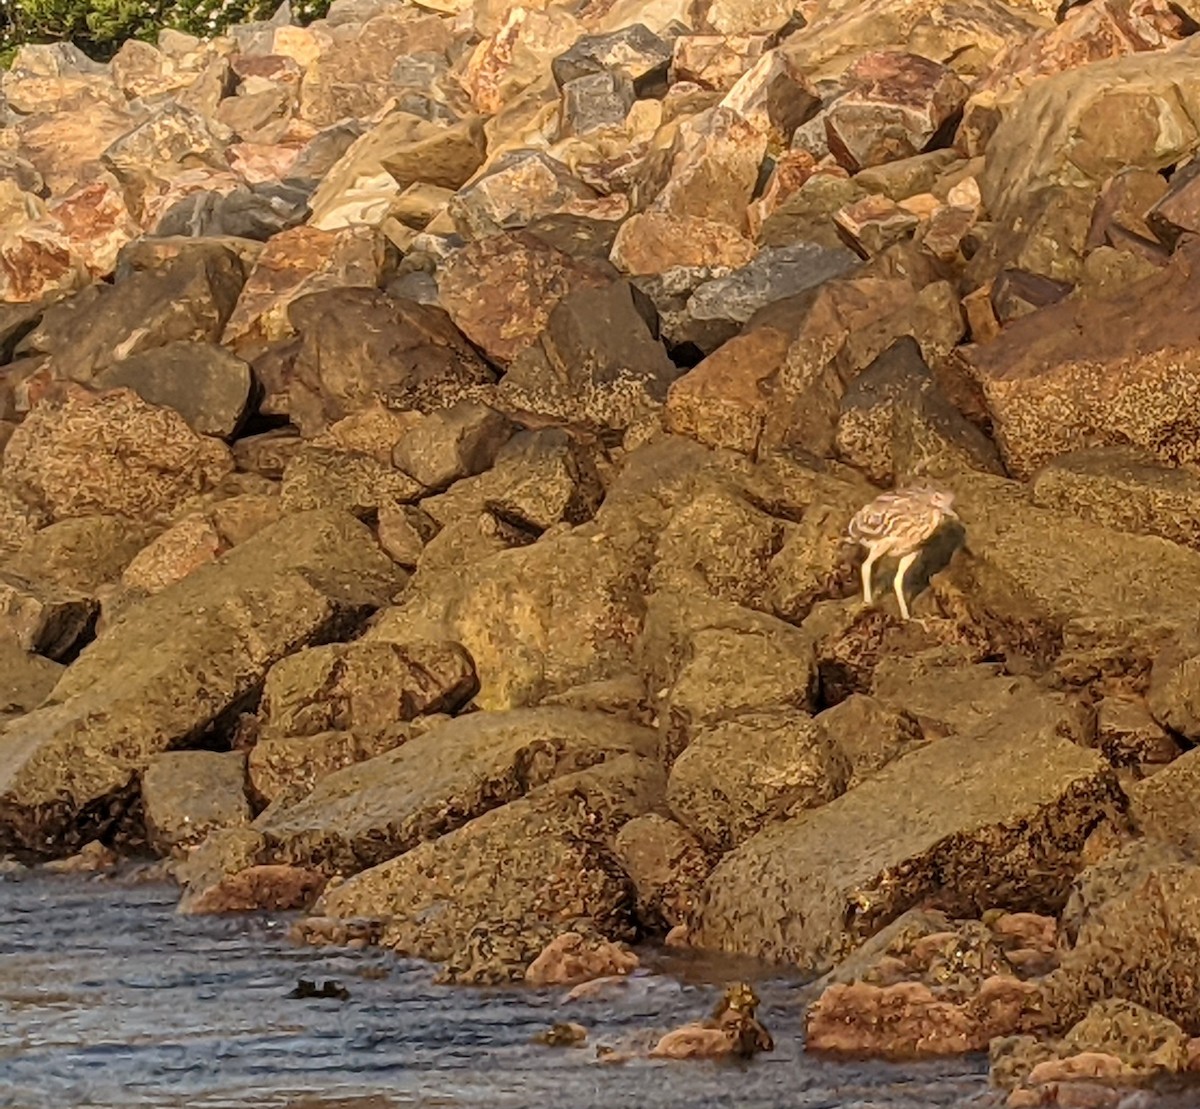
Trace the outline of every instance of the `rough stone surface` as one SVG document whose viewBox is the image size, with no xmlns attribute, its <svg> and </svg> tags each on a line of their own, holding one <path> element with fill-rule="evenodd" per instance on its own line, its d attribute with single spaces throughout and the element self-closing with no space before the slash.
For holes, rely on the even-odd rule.
<svg viewBox="0 0 1200 1109">
<path fill-rule="evenodd" d="M 47 704 L 0 733 L 4 772 L 0 777 L 0 843 L 32 852 L 51 850 L 55 843 L 82 843 L 118 820 L 135 773 L 148 758 L 217 727 L 256 693 L 272 663 L 299 647 L 351 629 L 395 590 L 395 570 L 365 527 L 344 514 L 320 513 L 287 518 L 180 583 L 122 614 L 60 680 Z M 90 757 L 78 757 L 85 745 Z"/>
<path fill-rule="evenodd" d="M 141 790 L 149 843 L 163 856 L 200 842 L 212 829 L 237 826 L 250 822 L 250 809 L 245 795 L 246 757 L 242 752 L 175 751 L 153 756 L 142 773 Z"/>
<path fill-rule="evenodd" d="M 416 480 L 428 490 L 439 491 L 460 478 L 473 476 L 490 468 L 501 448 L 514 432 L 514 427 L 502 414 L 484 405 L 464 402 L 447 409 L 433 412 L 420 424 L 402 437 L 393 449 L 392 460 L 395 466 Z"/>
<path fill-rule="evenodd" d="M 972 915 L 1004 895 L 1013 908 L 1052 912 L 1063 903 L 1085 839 L 1116 795 L 1116 787 L 1100 756 L 1051 735 L 1026 734 L 1019 725 L 1006 729 L 1001 722 L 994 732 L 948 738 L 900 759 L 860 786 L 817 810 L 762 831 L 723 859 L 706 884 L 693 943 L 822 969 L 916 903 L 933 902 L 951 912 Z M 909 799 L 901 811 L 889 802 L 899 795 Z"/>
<path fill-rule="evenodd" d="M 663 933 L 689 919 L 697 903 L 700 890 L 712 867 L 712 858 L 698 840 L 679 823 L 656 813 L 649 813 L 632 819 L 623 826 L 613 841 L 613 849 L 635 890 L 637 919 L 644 928 Z"/>
</svg>

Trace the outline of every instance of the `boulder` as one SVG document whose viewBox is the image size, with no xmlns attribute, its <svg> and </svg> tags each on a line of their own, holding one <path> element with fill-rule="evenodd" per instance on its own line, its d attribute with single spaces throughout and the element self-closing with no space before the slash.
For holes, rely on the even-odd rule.
<svg viewBox="0 0 1200 1109">
<path fill-rule="evenodd" d="M 602 72 L 574 78 L 561 86 L 562 97 L 560 137 L 587 136 L 595 132 L 623 124 L 627 115 L 635 100 L 635 93 L 632 83 L 623 75 L 613 72 Z"/>
<path fill-rule="evenodd" d="M 649 750 L 654 740 L 651 731 L 599 715 L 552 708 L 465 715 L 432 729 L 383 754 L 321 778 L 310 793 L 296 804 L 271 806 L 254 822 L 273 860 L 352 873 L 404 854 L 425 840 L 431 840 L 559 776 L 573 773 L 620 754 Z"/>
<path fill-rule="evenodd" d="M 468 338 L 497 363 L 505 367 L 543 332 L 552 310 L 572 290 L 603 287 L 612 280 L 612 269 L 607 263 L 577 260 L 526 231 L 518 231 L 492 235 L 454 251 L 440 266 L 437 273 L 439 303 Z"/>
<path fill-rule="evenodd" d="M 109 365 L 96 376 L 95 383 L 100 389 L 129 388 L 150 404 L 171 408 L 180 413 L 197 434 L 229 440 L 233 438 L 249 412 L 253 386 L 250 367 L 240 359 L 214 344 L 184 341 L 171 342 Z"/>
<path fill-rule="evenodd" d="M 650 761 L 629 754 L 553 780 L 441 836 L 348 880 L 324 896 L 323 910 L 334 917 L 381 916 L 387 919 L 381 942 L 401 953 L 448 963 L 445 979 L 463 982 L 503 981 L 523 978 L 526 968 L 553 936 L 565 930 L 595 931 L 618 940 L 632 935 L 632 895 L 626 878 L 609 860 L 608 840 L 624 822 L 653 808 L 663 789 L 661 770 Z"/>
<path fill-rule="evenodd" d="M 14 644 L 22 650 L 57 660 L 70 660 L 93 633 L 100 606 L 96 599 L 44 579 L 26 578 L 0 571 L 0 637 Z"/>
<path fill-rule="evenodd" d="M 245 794 L 246 758 L 244 752 L 170 751 L 151 757 L 142 773 L 141 789 L 148 841 L 155 851 L 164 856 L 183 851 L 202 840 L 212 829 L 239 826 L 249 823 L 251 813 Z"/>
<path fill-rule="evenodd" d="M 64 668 L 53 660 L 23 650 L 15 644 L 6 640 L 0 647 L 0 729 L 11 718 L 32 711 L 47 698 Z"/>
<path fill-rule="evenodd" d="M 186 497 L 212 488 L 234 468 L 227 448 L 219 441 L 197 435 L 175 410 L 150 405 L 126 388 L 97 394 L 72 386 L 59 396 L 42 401 L 14 432 L 5 450 L 0 476 L 14 488 L 23 490 L 57 519 L 95 514 L 115 514 L 148 521 L 179 506 Z"/>
<path fill-rule="evenodd" d="M 1071 878 L 1079 868 L 1083 842 L 1119 794 L 1104 759 L 1043 729 L 1029 733 L 1021 722 L 1000 719 L 972 733 L 951 737 L 912 752 L 829 804 L 760 832 L 724 858 L 707 881 L 691 941 L 696 945 L 823 969 L 912 906 L 923 903 L 962 915 L 975 915 L 999 901 L 1014 909 L 1054 912 L 1064 903 Z"/>
<path fill-rule="evenodd" d="M 0 845 L 43 854 L 60 854 L 106 830 L 126 814 L 136 773 L 149 757 L 228 724 L 231 715 L 255 697 L 272 663 L 301 646 L 352 630 L 396 589 L 396 571 L 366 528 L 342 513 L 314 513 L 287 517 L 211 564 L 121 615 L 64 674 L 46 705 L 0 732 L 4 771 L 0 776 Z"/>
<path fill-rule="evenodd" d="M 1185 816 L 1200 794 L 1200 762 L 1191 751 L 1181 755 L 1149 777 L 1128 786 L 1130 816 L 1134 825 L 1143 836 L 1175 846 L 1193 858 L 1200 847 L 1200 841 Z"/>
<path fill-rule="evenodd" d="M 153 537 L 154 529 L 117 515 L 90 515 L 69 518 L 50 524 L 34 533 L 17 552 L 6 558 L 2 564 L 4 571 L 20 577 L 51 582 L 65 589 L 95 596 L 100 587 L 117 580 L 128 565 Z"/>
<path fill-rule="evenodd" d="M 829 802 L 844 790 L 848 773 L 847 761 L 812 717 L 802 712 L 777 710 L 772 712 L 748 712 L 695 730 L 687 747 L 671 766 L 666 798 L 673 814 L 710 849 L 723 853 L 735 848 L 768 825 Z"/>
<path fill-rule="evenodd" d="M 1069 298 L 1009 325 L 996 339 L 973 348 L 969 362 L 983 390 L 1004 462 L 1012 475 L 1027 479 L 1052 458 L 1079 449 L 1117 445 L 1139 447 L 1166 464 L 1189 463 L 1199 458 L 1189 420 L 1196 404 L 1190 360 L 1196 343 L 1185 304 L 1191 303 L 1200 275 L 1200 247 L 1187 244 L 1176 253 L 1170 265 L 1131 285 L 1122 295 L 1110 300 Z"/>
<path fill-rule="evenodd" d="M 553 308 L 539 337 L 513 359 L 497 390 L 497 403 L 514 415 L 554 420 L 600 432 L 619 432 L 664 403 L 669 385 L 679 373 L 660 342 L 655 338 L 638 303 L 633 287 L 620 280 L 599 288 L 584 288 L 567 294 Z"/>
<path fill-rule="evenodd" d="M 256 800 L 264 805 L 275 804 L 281 807 L 294 804 L 310 793 L 319 780 L 343 768 L 375 757 L 401 745 L 411 736 L 412 728 L 405 725 L 395 725 L 386 729 L 358 732 L 336 731 L 300 736 L 267 736 L 259 738 L 247 754 L 247 780 L 249 788 Z"/>
<path fill-rule="evenodd" d="M 472 392 L 494 380 L 494 374 L 441 311 L 415 302 L 395 299 L 376 289 L 350 287 L 312 293 L 292 302 L 287 312 L 299 340 L 289 392 L 288 411 L 304 433 L 310 435 L 376 401 L 396 410 L 430 411 L 467 398 Z"/>
<path fill-rule="evenodd" d="M 303 649 L 275 664 L 267 674 L 259 712 L 264 736 L 299 737 L 334 731 L 349 731 L 362 734 L 385 729 L 423 714 L 457 710 L 475 692 L 476 682 L 472 662 L 459 644 L 446 642 L 415 643 L 408 645 L 384 642 L 361 642 L 346 644 L 331 644 Z"/>
<path fill-rule="evenodd" d="M 605 33 L 583 35 L 567 50 L 553 59 L 550 70 L 560 88 L 578 78 L 607 73 L 617 73 L 629 79 L 639 97 L 649 96 L 664 86 L 671 57 L 671 47 L 665 40 L 642 23 L 635 23 L 617 30 Z"/>
<path fill-rule="evenodd" d="M 918 723 L 904 711 L 892 711 L 870 695 L 853 693 L 837 704 L 817 714 L 813 721 L 822 731 L 827 742 L 845 761 L 848 767 L 846 789 L 853 789 L 921 741 L 922 733 Z"/>
<path fill-rule="evenodd" d="M 577 932 L 567 931 L 555 937 L 529 965 L 524 973 L 525 981 L 533 986 L 572 985 L 604 977 L 629 974 L 640 965 L 636 955 L 624 945 L 601 939 L 587 937 Z"/>
<path fill-rule="evenodd" d="M 620 225 L 612 246 L 611 261 L 621 271 L 632 276 L 659 274 L 678 266 L 698 267 L 705 266 L 740 268 L 752 260 L 756 250 L 753 242 L 729 225 L 699 216 L 676 216 L 661 212 L 647 211 L 632 215 Z"/>
<path fill-rule="evenodd" d="M 193 513 L 184 517 L 152 541 L 131 560 L 122 573 L 120 582 L 129 588 L 148 594 L 158 592 L 202 566 L 212 562 L 228 548 L 211 519 L 200 513 Z"/>
<path fill-rule="evenodd" d="M 289 461 L 284 471 L 280 495 L 280 507 L 285 512 L 303 512 L 321 508 L 339 509 L 363 519 L 376 517 L 383 506 L 414 502 L 421 496 L 422 488 L 418 482 L 390 465 L 366 454 L 307 446 Z"/>
<path fill-rule="evenodd" d="M 425 420 L 403 436 L 392 451 L 392 461 L 397 468 L 412 477 L 428 490 L 440 490 L 461 478 L 474 476 L 490 468 L 500 450 L 516 430 L 506 417 L 486 405 L 463 402 L 452 407 L 431 412 Z"/>
<path fill-rule="evenodd" d="M 639 925 L 652 932 L 664 933 L 689 919 L 697 903 L 700 890 L 712 867 L 712 859 L 699 841 L 678 822 L 653 812 L 632 818 L 622 827 L 613 841 L 613 851 L 634 888 L 636 898 L 635 911 Z"/>
</svg>

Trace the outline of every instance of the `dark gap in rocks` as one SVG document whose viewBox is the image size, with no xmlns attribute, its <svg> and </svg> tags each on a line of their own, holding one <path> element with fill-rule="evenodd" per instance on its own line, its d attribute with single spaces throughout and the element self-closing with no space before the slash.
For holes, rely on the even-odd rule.
<svg viewBox="0 0 1200 1109">
<path fill-rule="evenodd" d="M 667 344 L 667 355 L 678 368 L 685 371 L 693 369 L 703 361 L 706 356 L 705 352 L 695 344 L 689 341 L 673 346 Z"/>
</svg>

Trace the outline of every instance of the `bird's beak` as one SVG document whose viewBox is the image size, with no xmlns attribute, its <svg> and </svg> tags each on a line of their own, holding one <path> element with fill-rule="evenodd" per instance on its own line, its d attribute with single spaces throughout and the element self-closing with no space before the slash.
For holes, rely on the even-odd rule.
<svg viewBox="0 0 1200 1109">
<path fill-rule="evenodd" d="M 957 521 L 961 522 L 961 517 L 951 508 L 947 508 L 943 510 L 945 515 Z"/>
</svg>

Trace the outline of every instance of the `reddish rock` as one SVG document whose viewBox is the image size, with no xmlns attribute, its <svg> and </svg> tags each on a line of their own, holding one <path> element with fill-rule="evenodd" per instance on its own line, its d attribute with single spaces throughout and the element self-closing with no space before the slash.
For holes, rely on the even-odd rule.
<svg viewBox="0 0 1200 1109">
<path fill-rule="evenodd" d="M 964 1000 L 939 997 L 935 991 L 921 982 L 903 982 L 881 987 L 861 982 L 829 985 L 806 1013 L 806 1047 L 811 1050 L 843 1054 L 865 1054 L 895 1059 L 909 1059 L 985 1050 L 994 1037 L 1014 1034 L 1027 1023 L 1040 995 L 1037 986 L 1011 977 L 994 976 L 985 980 L 977 992 Z"/>
<path fill-rule="evenodd" d="M 633 819 L 623 826 L 614 841 L 614 851 L 635 889 L 637 898 L 636 912 L 640 923 L 649 930 L 663 932 L 679 926 L 690 917 L 697 904 L 700 889 L 712 866 L 711 858 L 696 838 L 677 822 L 654 812 Z"/>
<path fill-rule="evenodd" d="M 567 931 L 557 935 L 529 965 L 525 972 L 525 981 L 533 986 L 568 985 L 615 975 L 628 975 L 639 966 L 639 959 L 627 946 L 597 937 L 588 937 L 574 931 Z"/>
<path fill-rule="evenodd" d="M 122 584 L 145 593 L 155 593 L 181 579 L 200 567 L 214 561 L 227 547 L 210 519 L 203 514 L 191 514 L 175 524 L 135 556 L 122 574 Z"/>
<path fill-rule="evenodd" d="M 223 878 L 216 883 L 189 897 L 179 910 L 191 914 L 210 914 L 234 912 L 284 911 L 308 908 L 315 902 L 326 882 L 326 877 L 315 870 L 283 864 L 263 864 L 247 867 Z"/>
<path fill-rule="evenodd" d="M 753 455 L 757 449 L 771 403 L 774 381 L 781 369 L 790 345 L 790 338 L 774 328 L 760 327 L 738 336 L 718 348 L 695 368 L 676 380 L 668 392 L 664 420 L 667 429 L 715 447 L 726 447 Z"/>
<path fill-rule="evenodd" d="M 1190 306 L 1200 292 L 1200 249 L 1188 243 L 1179 249 L 1170 266 L 1132 285 L 1125 296 L 1108 300 L 1064 300 L 1010 325 L 999 337 L 974 349 L 968 359 L 984 393 L 1007 469 L 1016 477 L 1028 478 L 1044 463 L 1071 450 L 1108 444 L 1137 445 L 1167 464 L 1191 463 L 1200 460 L 1194 415 L 1200 403 L 1200 378 L 1195 363 L 1200 337 Z"/>
<path fill-rule="evenodd" d="M 962 107 L 969 93 L 966 84 L 950 69 L 919 55 L 885 51 L 862 56 L 848 71 L 849 89 L 829 106 L 824 115 L 830 148 L 840 164 L 851 172 L 911 156 L 927 149 L 942 129 Z"/>
<path fill-rule="evenodd" d="M 554 307 L 572 290 L 603 287 L 613 279 L 608 264 L 579 261 L 529 233 L 519 231 L 493 235 L 454 252 L 439 268 L 437 276 L 439 300 L 456 325 L 495 362 L 506 366 L 542 332 Z"/>
<path fill-rule="evenodd" d="M 884 196 L 872 195 L 839 210 L 834 217 L 834 222 L 845 241 L 863 258 L 869 258 L 881 252 L 889 246 L 910 236 L 918 226 L 919 220 L 916 214 Z"/>
</svg>

